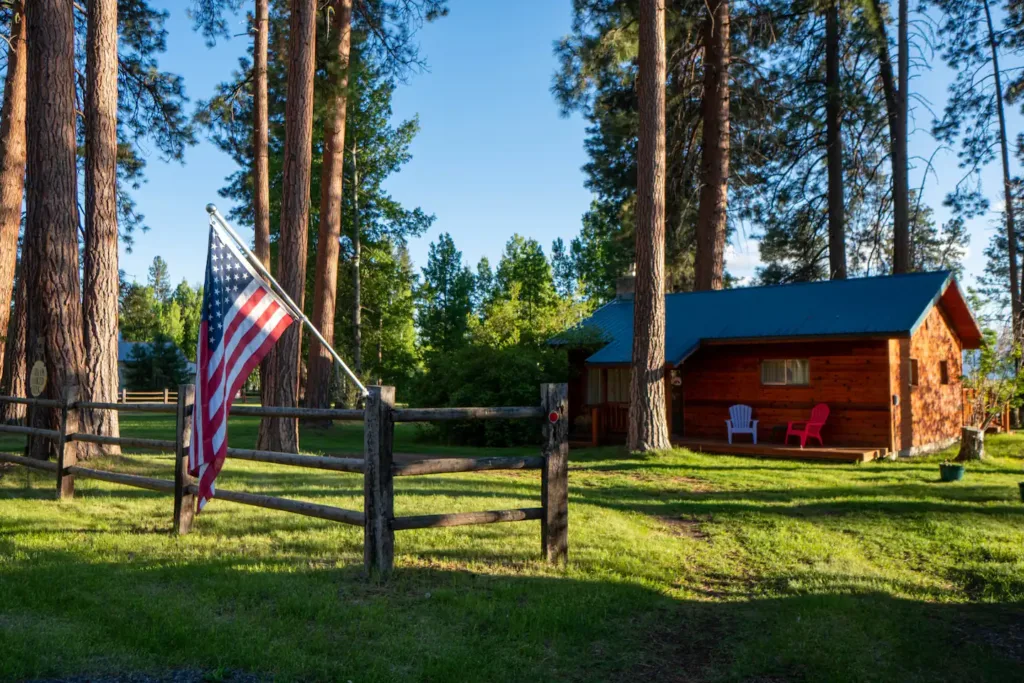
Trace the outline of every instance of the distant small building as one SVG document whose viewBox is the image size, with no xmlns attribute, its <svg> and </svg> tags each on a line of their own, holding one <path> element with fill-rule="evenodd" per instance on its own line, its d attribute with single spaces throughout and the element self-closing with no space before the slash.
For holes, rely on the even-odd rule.
<svg viewBox="0 0 1024 683">
<path fill-rule="evenodd" d="M 131 362 L 133 349 L 137 346 L 149 346 L 151 342 L 136 342 L 124 341 L 120 333 L 118 335 L 118 368 L 119 390 L 127 387 L 126 375 L 127 371 L 127 363 Z M 186 363 L 186 370 L 190 377 L 193 381 L 196 373 L 196 363 L 187 360 L 182 351 L 178 349 L 179 354 Z"/>
<path fill-rule="evenodd" d="M 983 334 L 956 280 L 948 271 L 666 295 L 665 383 L 668 425 L 674 439 L 726 439 L 725 421 L 733 404 L 752 406 L 760 443 L 780 440 L 789 421 L 806 420 L 812 407 L 823 402 L 832 410 L 822 433 L 825 445 L 873 447 L 904 455 L 940 449 L 957 440 L 962 422 L 962 350 L 979 348 Z M 568 349 L 571 374 L 569 385 L 570 418 L 590 420 L 595 441 L 624 439 L 627 431 L 633 334 L 633 281 L 623 277 L 617 298 L 600 308 L 576 330 L 585 341 L 575 343 L 569 333 L 551 341 Z"/>
</svg>

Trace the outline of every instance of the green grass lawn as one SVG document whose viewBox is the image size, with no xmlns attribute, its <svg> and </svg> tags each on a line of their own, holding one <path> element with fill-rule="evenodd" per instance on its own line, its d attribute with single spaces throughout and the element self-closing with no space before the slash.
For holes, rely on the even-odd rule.
<svg viewBox="0 0 1024 683">
<path fill-rule="evenodd" d="M 570 565 L 562 570 L 541 562 L 538 522 L 402 532 L 396 536 L 396 574 L 386 585 L 362 579 L 362 529 L 214 500 L 186 538 L 169 536 L 172 501 L 167 495 L 79 479 L 74 501 L 53 501 L 53 477 L 15 467 L 0 469 L 0 680 L 122 672 L 207 671 L 210 680 L 230 679 L 233 671 L 282 680 L 421 681 L 848 681 L 1021 680 L 1024 669 L 1024 507 L 1017 492 L 1024 462 L 1024 436 L 990 437 L 990 462 L 971 466 L 963 483 L 939 484 L 937 457 L 853 466 L 745 459 L 676 451 L 639 459 L 614 448 L 572 451 L 570 476 Z M 487 473 L 397 479 L 396 514 L 466 511 L 537 505 L 540 476 L 535 472 Z M 229 460 L 220 486 L 362 509 L 361 477 Z M 361 425 L 304 435 L 304 446 L 314 452 L 355 452 L 362 446 Z M 96 466 L 169 477 L 174 465 L 166 454 L 108 458 Z M 125 434 L 171 438 L 170 418 L 124 416 Z M 417 442 L 414 428 L 399 425 L 396 451 L 457 452 Z M 233 419 L 231 445 L 246 446 L 255 441 L 255 419 Z M 19 441 L 2 440 L 0 448 L 17 450 Z"/>
</svg>

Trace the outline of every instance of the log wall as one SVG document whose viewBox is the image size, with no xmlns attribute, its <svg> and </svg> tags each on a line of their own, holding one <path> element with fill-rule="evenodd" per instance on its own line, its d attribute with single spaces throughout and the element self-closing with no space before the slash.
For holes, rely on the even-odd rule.
<svg viewBox="0 0 1024 683">
<path fill-rule="evenodd" d="M 962 346 L 940 306 L 934 306 L 909 342 L 909 357 L 917 361 L 917 385 L 909 387 L 911 414 L 901 420 L 903 427 L 899 442 L 901 453 L 909 449 L 913 452 L 925 450 L 932 446 L 945 444 L 959 438 L 963 415 L 962 364 Z M 948 365 L 948 383 L 942 384 L 941 364 L 944 360 Z M 902 374 L 909 375 L 905 362 Z M 910 424 L 909 435 L 906 429 L 908 420 Z"/>
<path fill-rule="evenodd" d="M 886 339 L 806 342 L 756 343 L 705 346 L 685 361 L 682 367 L 684 436 L 695 438 L 725 439 L 729 406 L 739 403 L 751 406 L 758 424 L 758 440 L 767 443 L 772 440 L 772 428 L 797 420 L 806 420 L 814 404 L 827 403 L 832 411 L 822 435 L 826 446 L 886 446 L 890 441 L 890 409 L 888 345 Z M 810 382 L 805 386 L 762 385 L 761 362 L 767 359 L 808 359 Z"/>
</svg>

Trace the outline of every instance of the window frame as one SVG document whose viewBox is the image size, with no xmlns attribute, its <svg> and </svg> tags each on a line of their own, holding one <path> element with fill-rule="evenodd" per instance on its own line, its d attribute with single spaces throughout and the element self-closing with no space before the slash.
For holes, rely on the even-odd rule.
<svg viewBox="0 0 1024 683">
<path fill-rule="evenodd" d="M 949 361 L 944 359 L 940 361 L 939 365 L 940 375 L 940 385 L 951 385 L 951 377 L 949 369 Z"/>
<path fill-rule="evenodd" d="M 911 387 L 919 386 L 920 381 L 919 368 L 919 360 L 916 358 L 909 358 L 908 369 L 908 385 Z"/>
<path fill-rule="evenodd" d="M 810 362 L 808 358 L 766 358 L 761 360 L 760 367 L 760 378 L 762 386 L 782 386 L 803 387 L 810 386 L 811 382 L 810 373 Z M 770 382 L 765 380 L 764 369 L 766 363 L 782 363 L 782 374 L 783 380 L 780 382 Z M 800 362 L 806 364 L 806 382 L 793 382 L 789 381 L 790 371 L 790 363 L 797 363 Z"/>
</svg>

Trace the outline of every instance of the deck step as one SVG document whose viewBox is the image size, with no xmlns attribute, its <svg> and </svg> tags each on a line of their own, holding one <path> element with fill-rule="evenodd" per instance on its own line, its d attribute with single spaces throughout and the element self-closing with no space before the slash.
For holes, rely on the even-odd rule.
<svg viewBox="0 0 1024 683">
<path fill-rule="evenodd" d="M 801 448 L 776 444 L 730 443 L 708 439 L 698 439 L 678 438 L 673 440 L 674 446 L 700 452 L 728 455 L 786 459 L 828 461 L 854 463 L 867 462 L 884 456 L 887 452 L 888 448 L 838 447 L 811 447 Z"/>
</svg>

